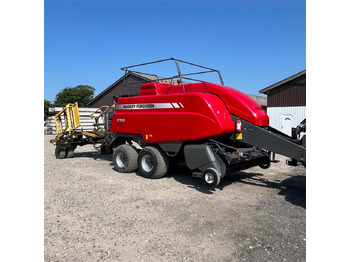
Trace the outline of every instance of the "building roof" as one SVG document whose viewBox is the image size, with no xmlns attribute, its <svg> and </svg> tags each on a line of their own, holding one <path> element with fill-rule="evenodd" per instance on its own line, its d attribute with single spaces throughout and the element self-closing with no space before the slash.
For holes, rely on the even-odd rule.
<svg viewBox="0 0 350 262">
<path fill-rule="evenodd" d="M 164 79 L 161 77 L 156 76 L 158 75 L 142 73 L 133 71 L 130 71 L 126 74 L 125 74 L 120 78 L 104 90 L 99 94 L 92 99 L 88 104 L 89 105 L 96 101 L 97 100 L 110 90 L 114 88 L 115 86 L 119 84 L 126 78 L 130 75 L 133 75 L 145 81 L 145 82 L 154 81 L 158 81 L 161 83 L 170 83 L 170 80 L 166 78 Z M 173 80 L 172 83 L 173 84 L 177 84 L 177 82 Z"/>
<path fill-rule="evenodd" d="M 134 75 L 138 77 L 147 81 L 153 80 L 157 80 L 155 79 L 159 78 L 155 75 L 151 75 L 142 73 L 139 73 L 130 71 L 126 74 L 125 74 L 120 78 L 104 90 L 99 94 L 92 99 L 88 104 L 89 105 L 93 103 L 94 101 L 98 99 L 115 86 L 122 82 L 126 77 L 130 75 Z"/>
<path fill-rule="evenodd" d="M 260 105 L 266 107 L 267 105 L 267 98 L 265 97 L 254 95 L 249 95 L 249 94 L 247 95 Z"/>
<path fill-rule="evenodd" d="M 306 70 L 304 70 L 300 72 L 282 80 L 265 88 L 260 90 L 259 93 L 266 94 L 271 90 L 280 86 L 284 84 L 297 78 L 306 74 Z"/>
</svg>

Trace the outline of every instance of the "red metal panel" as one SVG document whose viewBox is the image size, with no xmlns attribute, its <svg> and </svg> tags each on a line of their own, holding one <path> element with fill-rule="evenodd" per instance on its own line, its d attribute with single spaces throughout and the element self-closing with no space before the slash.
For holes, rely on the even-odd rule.
<svg viewBox="0 0 350 262">
<path fill-rule="evenodd" d="M 141 134 L 146 142 L 165 142 L 189 140 L 194 140 L 234 132 L 234 125 L 224 104 L 218 97 L 210 94 L 199 93 L 197 94 L 173 94 L 164 96 L 162 95 L 151 95 L 142 97 L 122 98 L 118 99 L 118 105 L 114 114 L 110 131 L 112 132 Z"/>
<path fill-rule="evenodd" d="M 144 95 L 136 97 L 119 98 L 115 113 L 112 120 L 110 132 L 124 133 L 141 134 L 145 140 L 150 143 L 179 141 L 200 139 L 227 134 L 232 134 L 235 130 L 235 125 L 229 114 L 233 114 L 255 124 L 260 125 L 267 126 L 269 120 L 267 115 L 263 109 L 254 100 L 242 93 L 229 87 L 208 83 L 185 84 L 186 93 L 183 93 L 182 85 L 166 85 L 153 83 L 153 85 L 149 83 L 142 86 L 140 93 Z M 152 88 L 157 89 L 157 92 L 152 90 Z M 150 94 L 155 92 L 157 95 Z"/>
</svg>

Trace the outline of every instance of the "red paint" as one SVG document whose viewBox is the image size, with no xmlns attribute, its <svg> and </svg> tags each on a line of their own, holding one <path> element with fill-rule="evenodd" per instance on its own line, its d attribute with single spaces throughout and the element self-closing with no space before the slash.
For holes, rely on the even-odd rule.
<svg viewBox="0 0 350 262">
<path fill-rule="evenodd" d="M 117 106 L 126 108 L 117 108 L 113 117 L 110 132 L 141 134 L 146 142 L 151 143 L 168 142 L 194 140 L 233 133 L 235 130 L 235 125 L 229 114 L 233 114 L 254 124 L 261 126 L 268 126 L 269 120 L 265 112 L 259 104 L 243 93 L 229 87 L 208 83 L 183 84 L 187 93 L 183 93 L 183 89 L 182 85 L 171 85 L 155 83 L 146 83 L 141 86 L 140 95 L 136 97 L 120 98 L 118 100 Z"/>
</svg>

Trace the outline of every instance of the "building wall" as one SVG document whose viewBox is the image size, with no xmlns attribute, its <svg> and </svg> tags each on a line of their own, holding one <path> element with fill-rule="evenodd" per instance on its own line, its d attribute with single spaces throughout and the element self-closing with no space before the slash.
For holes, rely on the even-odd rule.
<svg viewBox="0 0 350 262">
<path fill-rule="evenodd" d="M 269 107 L 277 107 L 306 106 L 306 74 L 305 74 L 280 86 L 273 89 L 268 92 L 267 105 Z"/>
<path fill-rule="evenodd" d="M 112 105 L 114 101 L 114 97 L 119 96 L 134 96 L 139 94 L 141 85 L 143 80 L 133 75 L 128 75 L 125 80 L 118 83 L 114 86 L 108 90 L 97 99 L 87 106 L 97 108 L 101 106 L 110 106 Z"/>
<path fill-rule="evenodd" d="M 306 74 L 304 74 L 279 86 L 272 89 L 267 92 L 267 109 L 266 111 L 270 119 L 270 126 L 288 135 L 291 135 L 291 128 L 297 126 L 300 122 L 306 118 Z"/>
<path fill-rule="evenodd" d="M 268 107 L 267 109 L 267 113 L 270 119 L 270 126 L 286 134 L 290 135 L 290 130 L 285 130 L 285 128 L 283 128 L 283 117 L 287 114 L 291 114 L 291 125 L 292 127 L 296 127 L 300 122 L 306 118 L 306 106 L 296 106 L 294 107 Z"/>
</svg>

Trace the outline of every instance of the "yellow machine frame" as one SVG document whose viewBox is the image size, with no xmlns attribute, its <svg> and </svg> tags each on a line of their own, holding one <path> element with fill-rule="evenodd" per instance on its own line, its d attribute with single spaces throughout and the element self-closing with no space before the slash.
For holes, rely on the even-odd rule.
<svg viewBox="0 0 350 262">
<path fill-rule="evenodd" d="M 57 140 L 58 140 L 63 136 L 69 132 L 73 131 L 79 127 L 81 126 L 80 119 L 78 105 L 77 101 L 76 103 L 72 104 L 67 104 L 65 108 L 63 108 L 60 112 L 56 114 L 54 118 L 56 126 L 56 128 Z M 62 116 L 64 116 L 65 125 L 65 129 L 63 131 L 63 123 Z"/>
<path fill-rule="evenodd" d="M 95 119 L 96 129 L 98 131 L 102 131 L 104 128 L 99 124 L 99 120 L 101 117 L 102 123 L 106 122 L 104 120 L 104 115 L 103 115 L 105 111 L 110 107 L 108 106 L 102 106 L 100 107 L 90 115 L 90 117 Z M 103 127 L 103 124 L 102 125 Z"/>
</svg>

